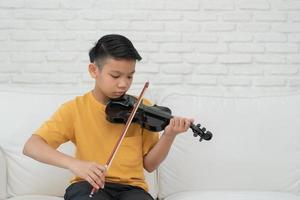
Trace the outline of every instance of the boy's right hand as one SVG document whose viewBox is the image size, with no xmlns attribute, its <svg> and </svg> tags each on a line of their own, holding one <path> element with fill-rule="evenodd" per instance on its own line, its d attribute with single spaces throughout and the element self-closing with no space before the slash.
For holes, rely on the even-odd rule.
<svg viewBox="0 0 300 200">
<path fill-rule="evenodd" d="M 78 160 L 74 160 L 74 163 L 71 164 L 70 170 L 76 175 L 90 183 L 94 188 L 99 189 L 104 187 L 105 181 L 106 170 L 107 170 L 106 166 L 101 165 L 95 162 L 84 161 Z"/>
</svg>

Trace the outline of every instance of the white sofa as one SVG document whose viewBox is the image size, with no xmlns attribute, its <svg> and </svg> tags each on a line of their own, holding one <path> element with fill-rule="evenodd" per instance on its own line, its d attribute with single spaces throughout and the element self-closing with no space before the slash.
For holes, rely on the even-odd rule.
<svg viewBox="0 0 300 200">
<path fill-rule="evenodd" d="M 249 98 L 196 96 L 192 95 L 171 93 L 167 94 L 159 93 L 159 103 L 172 109 L 174 114 L 194 117 L 196 122 L 202 124 L 214 134 L 213 139 L 199 143 L 197 138 L 193 137 L 191 131 L 177 137 L 168 157 L 155 173 L 147 174 L 147 180 L 150 186 L 150 192 L 156 198 L 170 200 L 300 200 L 300 94 L 294 94 L 279 96 Z M 37 162 L 21 154 L 24 143 L 34 130 L 55 111 L 60 104 L 74 97 L 77 93 L 62 94 L 64 93 L 28 92 L 18 90 L 0 91 L 0 120 L 1 124 L 0 137 L 0 200 L 8 199 L 13 200 L 56 200 L 63 199 L 64 190 L 71 175 L 67 170 L 60 169 Z M 72 144 L 67 144 L 62 146 L 61 150 L 72 155 Z"/>
</svg>

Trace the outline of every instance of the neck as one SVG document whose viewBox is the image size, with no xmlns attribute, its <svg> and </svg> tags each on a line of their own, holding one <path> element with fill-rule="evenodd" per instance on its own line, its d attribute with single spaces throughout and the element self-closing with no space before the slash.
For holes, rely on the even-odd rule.
<svg viewBox="0 0 300 200">
<path fill-rule="evenodd" d="M 107 101 L 108 101 L 108 97 L 107 97 L 100 91 L 95 88 L 92 90 L 92 93 L 96 100 L 101 103 L 105 105 L 106 105 Z"/>
</svg>

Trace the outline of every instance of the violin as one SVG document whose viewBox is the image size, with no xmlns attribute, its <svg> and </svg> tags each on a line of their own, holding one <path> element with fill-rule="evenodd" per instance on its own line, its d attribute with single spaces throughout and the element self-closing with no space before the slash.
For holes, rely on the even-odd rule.
<svg viewBox="0 0 300 200">
<path fill-rule="evenodd" d="M 111 99 L 106 106 L 106 114 L 107 120 L 113 123 L 126 123 L 123 130 L 107 161 L 105 165 L 106 169 L 109 169 L 114 158 L 126 134 L 131 123 L 138 123 L 144 128 L 148 129 L 152 131 L 160 131 L 164 129 L 169 123 L 172 117 L 170 108 L 155 105 L 153 106 L 147 106 L 142 104 L 142 98 L 145 92 L 149 85 L 149 82 L 146 82 L 138 98 L 128 95 L 124 95 L 119 98 L 115 99 Z M 205 140 L 210 140 L 212 137 L 212 133 L 208 131 L 204 128 L 200 128 L 201 126 L 200 124 L 194 125 L 193 123 L 189 126 L 193 131 L 195 137 L 200 136 L 200 141 Z M 88 197 L 92 198 L 97 189 L 93 187 Z"/>
<path fill-rule="evenodd" d="M 171 118 L 173 118 L 172 112 L 168 107 L 158 106 L 159 105 L 148 106 L 141 103 L 138 108 L 132 120 L 133 123 L 137 123 L 141 125 L 141 127 L 145 128 L 151 131 L 158 132 L 163 130 L 169 123 Z M 115 99 L 110 99 L 107 104 L 105 111 L 107 120 L 112 123 L 126 123 L 131 113 L 133 108 L 137 101 L 137 98 L 133 96 L 127 94 Z M 200 123 L 196 125 L 192 123 L 190 126 L 193 132 L 194 137 L 200 136 L 199 141 L 205 140 L 209 140 L 212 138 L 212 134 L 210 131 L 206 131 L 206 127 L 201 127 Z"/>
</svg>

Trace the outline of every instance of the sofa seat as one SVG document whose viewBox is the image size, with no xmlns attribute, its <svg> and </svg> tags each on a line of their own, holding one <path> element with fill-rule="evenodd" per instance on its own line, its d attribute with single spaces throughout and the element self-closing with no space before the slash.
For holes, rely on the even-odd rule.
<svg viewBox="0 0 300 200">
<path fill-rule="evenodd" d="M 13 197 L 6 200 L 62 200 L 65 198 L 61 197 L 50 196 L 40 195 L 23 195 L 21 196 Z"/>
<path fill-rule="evenodd" d="M 295 195 L 293 194 L 282 192 L 273 192 L 253 191 L 188 191 L 184 192 L 181 192 L 171 195 L 164 199 L 165 200 L 197 200 L 195 199 L 202 200 L 255 200 L 300 200 L 300 196 Z"/>
</svg>

